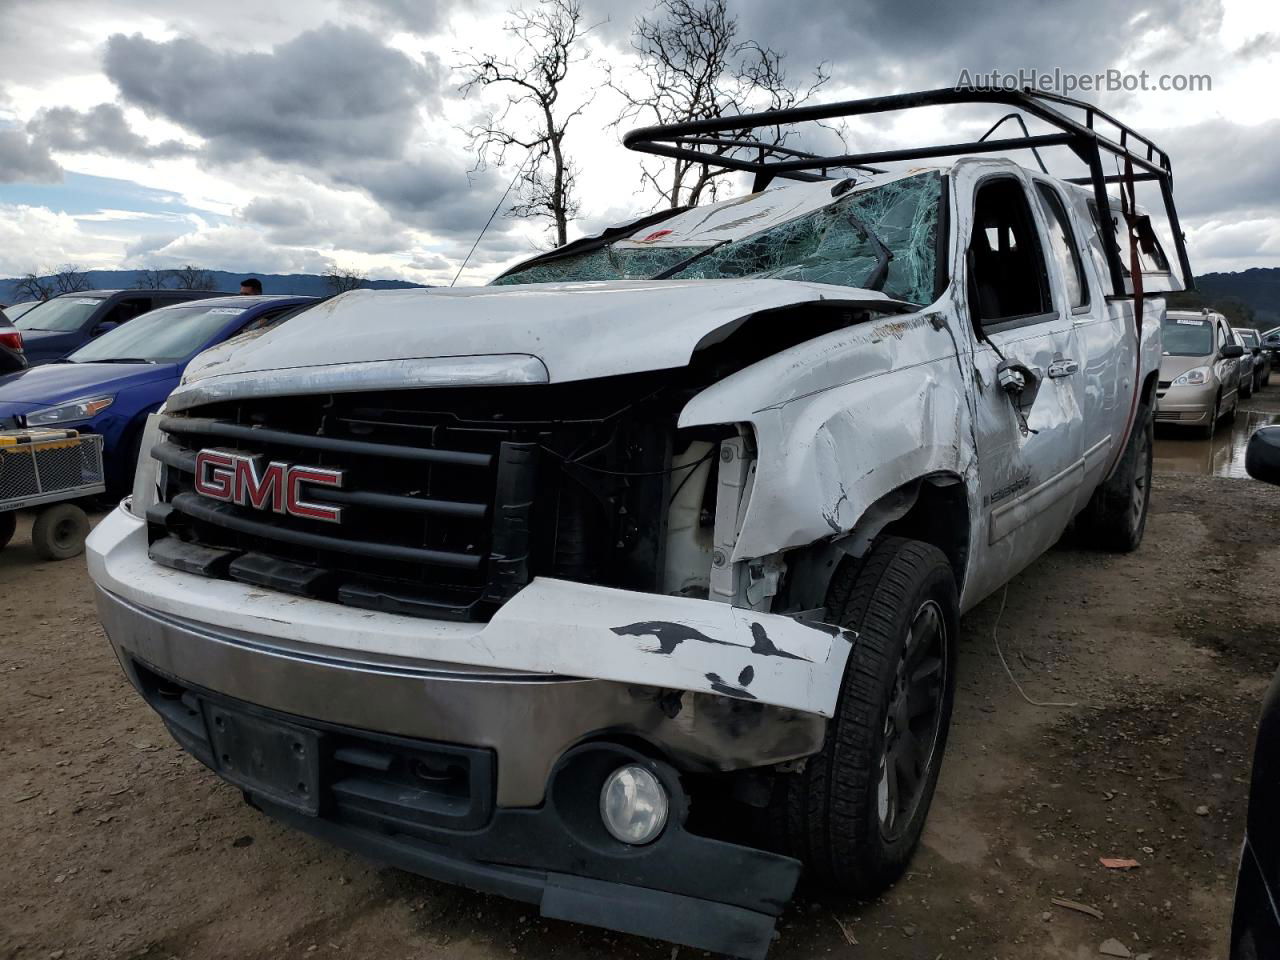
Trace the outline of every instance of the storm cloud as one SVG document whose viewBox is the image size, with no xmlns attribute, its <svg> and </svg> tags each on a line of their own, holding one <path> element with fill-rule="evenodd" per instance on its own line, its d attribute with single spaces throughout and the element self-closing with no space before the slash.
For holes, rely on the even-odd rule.
<svg viewBox="0 0 1280 960">
<path fill-rule="evenodd" d="M 325 169 L 335 163 L 368 158 L 398 159 L 419 123 L 419 110 L 439 111 L 441 66 L 432 55 L 418 60 L 385 45 L 376 35 L 362 27 L 326 24 L 276 46 L 270 53 L 216 50 L 189 36 L 159 42 L 139 34 L 110 36 L 105 47 L 104 69 L 125 102 L 172 122 L 203 138 L 211 160 L 228 161 L 255 155 L 281 163 L 301 163 Z"/>
<path fill-rule="evenodd" d="M 0 182 L 58 182 L 62 176 L 62 171 L 44 143 L 34 140 L 21 130 L 0 129 Z"/>
<path fill-rule="evenodd" d="M 41 110 L 27 125 L 34 139 L 53 150 L 76 152 L 97 152 L 129 158 L 146 159 L 180 156 L 192 153 L 194 148 L 175 139 L 152 144 L 132 130 L 121 108 L 117 104 L 104 103 L 82 112 L 65 106 Z"/>
</svg>

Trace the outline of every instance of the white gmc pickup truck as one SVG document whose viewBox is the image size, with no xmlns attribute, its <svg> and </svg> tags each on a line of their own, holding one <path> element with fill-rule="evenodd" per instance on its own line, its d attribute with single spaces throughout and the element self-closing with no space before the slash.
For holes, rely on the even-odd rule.
<svg viewBox="0 0 1280 960">
<path fill-rule="evenodd" d="M 1173 205 L 1169 159 L 1151 143 L 1091 107 L 1042 94 L 945 90 L 632 131 L 628 147 L 754 173 L 752 192 L 733 200 L 653 215 L 524 262 L 484 288 L 347 292 L 257 336 L 204 353 L 146 431 L 133 495 L 95 529 L 87 550 L 102 619 L 126 675 L 180 743 L 270 816 L 407 870 L 532 902 L 541 913 L 746 957 L 762 957 L 802 870 L 819 886 L 868 897 L 900 877 L 921 835 L 942 759 L 955 692 L 958 618 L 1053 545 L 1072 521 L 1101 549 L 1133 550 L 1144 535 L 1163 303 L 1157 295 L 1190 275 Z M 927 105 L 1012 104 L 1050 133 L 827 158 L 751 140 L 743 130 Z M 989 153 L 1066 147 L 1089 174 L 1070 183 Z M 1173 268 L 1134 199 L 1134 183 L 1159 187 L 1180 263 Z M 886 172 L 870 165 L 965 154 L 950 164 Z M 1102 157 L 1121 159 L 1125 172 L 1107 176 Z"/>
</svg>

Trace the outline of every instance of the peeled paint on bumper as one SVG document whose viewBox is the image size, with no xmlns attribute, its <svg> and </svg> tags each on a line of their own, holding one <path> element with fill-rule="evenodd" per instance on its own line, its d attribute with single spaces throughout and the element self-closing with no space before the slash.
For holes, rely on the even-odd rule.
<svg viewBox="0 0 1280 960">
<path fill-rule="evenodd" d="M 373 653 L 416 661 L 595 679 L 713 694 L 832 717 L 854 634 L 833 626 L 803 623 L 789 617 L 754 612 L 710 601 L 655 595 L 542 578 L 535 579 L 484 624 L 443 622 L 380 613 L 266 591 L 230 581 L 212 580 L 159 566 L 148 558 L 145 523 L 131 513 L 116 509 L 98 525 L 87 542 L 88 571 L 97 586 L 145 608 L 244 633 L 266 635 L 332 652 Z"/>
</svg>

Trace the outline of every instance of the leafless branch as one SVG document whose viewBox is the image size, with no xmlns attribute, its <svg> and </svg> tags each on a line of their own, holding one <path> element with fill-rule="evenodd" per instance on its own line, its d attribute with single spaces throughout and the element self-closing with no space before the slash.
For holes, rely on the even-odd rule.
<svg viewBox="0 0 1280 960">
<path fill-rule="evenodd" d="M 214 286 L 214 280 L 212 274 L 207 270 L 188 264 L 171 272 L 175 289 L 188 290 L 212 290 Z"/>
<path fill-rule="evenodd" d="M 493 86 L 507 91 L 507 105 L 467 130 L 476 159 L 474 171 L 504 164 L 512 147 L 522 150 L 518 198 L 511 211 L 515 216 L 547 219 L 556 245 L 567 243 L 567 224 L 578 216 L 577 169 L 565 150 L 565 138 L 570 122 L 580 116 L 590 99 L 566 110 L 560 99 L 561 89 L 572 66 L 582 60 L 582 39 L 587 32 L 579 0 L 544 0 L 533 9 L 515 8 L 504 29 L 519 41 L 519 51 L 509 59 L 488 55 L 473 55 L 458 68 L 467 78 L 460 88 L 464 95 Z"/>
<path fill-rule="evenodd" d="M 332 270 L 324 275 L 324 281 L 331 292 L 336 295 L 341 293 L 360 288 L 367 283 L 367 278 L 353 268 L 339 265 L 335 265 Z"/>
<path fill-rule="evenodd" d="M 15 285 L 15 290 L 23 299 L 44 301 L 48 300 L 58 292 L 51 278 L 42 272 L 27 272 Z"/>
<path fill-rule="evenodd" d="M 90 282 L 86 273 L 74 264 L 63 264 L 54 271 L 51 280 L 59 293 L 73 293 L 80 292 L 90 289 Z"/>
<path fill-rule="evenodd" d="M 166 289 L 173 280 L 172 271 L 161 269 L 145 269 L 140 271 L 134 285 L 138 289 Z"/>
<path fill-rule="evenodd" d="M 626 101 L 614 125 L 636 122 L 663 124 L 732 116 L 760 110 L 785 109 L 808 101 L 831 77 L 826 64 L 819 64 L 808 87 L 795 85 L 788 78 L 781 53 L 750 40 L 739 40 L 737 18 L 728 14 L 726 0 L 659 0 L 651 17 L 638 17 L 631 42 L 641 61 L 634 75 L 618 82 L 611 74 L 607 84 Z M 658 194 L 661 204 L 672 208 L 716 198 L 719 179 L 730 171 L 685 159 L 644 160 L 642 182 Z M 783 145 L 792 132 L 777 126 L 771 130 L 753 131 L 753 137 L 769 145 Z M 701 148 L 715 156 L 733 154 L 744 148 L 729 146 Z"/>
</svg>

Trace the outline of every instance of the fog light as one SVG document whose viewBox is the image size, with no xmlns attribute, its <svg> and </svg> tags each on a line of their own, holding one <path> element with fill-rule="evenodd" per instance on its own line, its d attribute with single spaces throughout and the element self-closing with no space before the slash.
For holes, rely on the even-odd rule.
<svg viewBox="0 0 1280 960">
<path fill-rule="evenodd" d="M 607 779 L 602 790 L 600 802 L 601 817 L 610 834 L 624 843 L 639 845 L 653 841 L 664 828 L 668 813 L 668 799 L 663 785 L 653 773 L 639 765 L 629 764 L 616 769 Z"/>
</svg>

